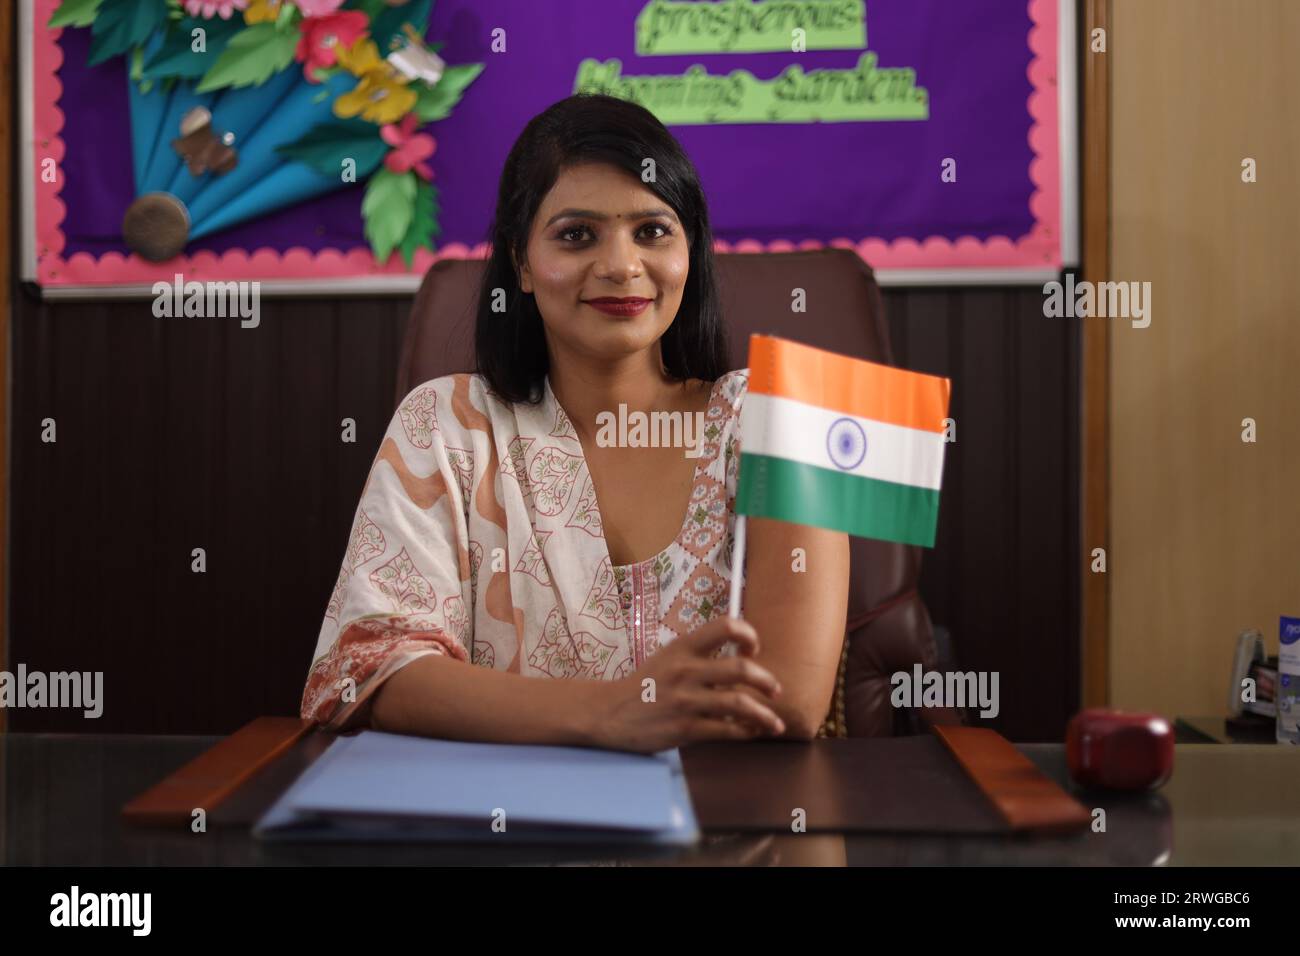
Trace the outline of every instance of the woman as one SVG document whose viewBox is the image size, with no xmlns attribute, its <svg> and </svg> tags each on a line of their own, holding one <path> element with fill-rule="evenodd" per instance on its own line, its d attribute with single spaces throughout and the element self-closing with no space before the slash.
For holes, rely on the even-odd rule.
<svg viewBox="0 0 1300 956">
<path fill-rule="evenodd" d="M 330 599 L 302 702 L 302 715 L 338 730 L 361 727 L 466 740 L 584 745 L 650 752 L 693 741 L 773 735 L 815 737 L 831 698 L 846 616 L 848 545 L 843 533 L 751 519 L 742 621 L 726 617 L 742 405 L 748 370 L 727 372 L 706 204 L 695 170 L 678 142 L 647 110 L 620 99 L 584 93 L 558 102 L 530 122 L 506 158 L 475 327 L 478 373 L 446 376 L 421 385 L 403 400 L 387 431 L 361 498 L 338 582 Z M 610 442 L 614 430 L 600 425 L 619 413 L 662 421 L 705 425 L 695 449 Z"/>
</svg>

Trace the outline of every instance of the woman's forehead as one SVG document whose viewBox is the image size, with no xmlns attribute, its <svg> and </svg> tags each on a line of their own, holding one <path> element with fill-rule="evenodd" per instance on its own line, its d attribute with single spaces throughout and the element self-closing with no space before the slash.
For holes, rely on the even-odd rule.
<svg viewBox="0 0 1300 956">
<path fill-rule="evenodd" d="M 562 168 L 554 184 L 543 200 L 539 211 L 550 217 L 563 207 L 571 207 L 590 211 L 611 218 L 618 216 L 625 218 L 655 207 L 673 216 L 671 208 L 639 179 L 626 171 L 608 164 L 589 163 Z"/>
</svg>

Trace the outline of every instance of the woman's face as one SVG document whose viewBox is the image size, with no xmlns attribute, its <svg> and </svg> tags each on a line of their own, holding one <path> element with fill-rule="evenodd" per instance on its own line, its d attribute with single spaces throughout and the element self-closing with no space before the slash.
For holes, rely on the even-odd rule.
<svg viewBox="0 0 1300 956">
<path fill-rule="evenodd" d="M 689 248 L 684 229 L 673 210 L 635 177 L 609 164 L 587 164 L 564 168 L 535 215 L 520 273 L 521 288 L 535 296 L 552 354 L 558 347 L 596 359 L 613 360 L 654 347 L 678 313 L 689 269 Z M 639 313 L 612 314 L 597 307 L 592 300 L 629 298 L 650 300 Z"/>
</svg>

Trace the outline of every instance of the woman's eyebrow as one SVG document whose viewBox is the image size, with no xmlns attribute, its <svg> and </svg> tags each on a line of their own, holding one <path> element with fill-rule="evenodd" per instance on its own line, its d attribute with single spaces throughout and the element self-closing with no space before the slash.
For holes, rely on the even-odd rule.
<svg viewBox="0 0 1300 956">
<path fill-rule="evenodd" d="M 550 218 L 545 224 L 545 228 L 562 219 L 569 218 L 585 218 L 603 221 L 610 218 L 607 214 L 593 210 L 569 208 L 561 211 Z M 659 217 L 667 217 L 675 220 L 675 214 L 669 209 L 662 207 L 656 207 L 618 215 L 618 218 L 626 218 L 634 220 Z"/>
</svg>

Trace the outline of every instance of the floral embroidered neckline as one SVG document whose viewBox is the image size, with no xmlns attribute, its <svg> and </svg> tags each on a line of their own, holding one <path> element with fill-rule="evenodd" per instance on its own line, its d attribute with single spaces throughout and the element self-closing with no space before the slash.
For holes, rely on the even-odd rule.
<svg viewBox="0 0 1300 956">
<path fill-rule="evenodd" d="M 643 560 L 617 565 L 610 560 L 610 568 L 619 579 L 639 568 L 653 571 L 652 566 L 660 565 L 674 548 L 680 546 L 692 525 L 697 508 L 696 493 L 702 478 L 721 449 L 716 442 L 709 440 L 710 431 L 718 428 L 719 424 L 711 419 L 710 413 L 715 408 L 723 381 L 731 372 L 725 372 L 712 384 L 705 414 L 704 434 L 700 436 L 701 443 L 712 447 L 699 455 L 693 475 L 690 498 L 677 534 L 665 548 Z M 587 463 L 580 439 L 566 413 L 553 394 L 548 374 L 544 379 L 544 401 L 555 410 L 555 428 L 551 434 L 571 439 L 585 468 Z M 603 515 L 601 521 L 601 539 L 608 557 L 608 542 L 604 535 Z M 593 506 L 599 515 L 599 503 L 597 499 Z"/>
</svg>

